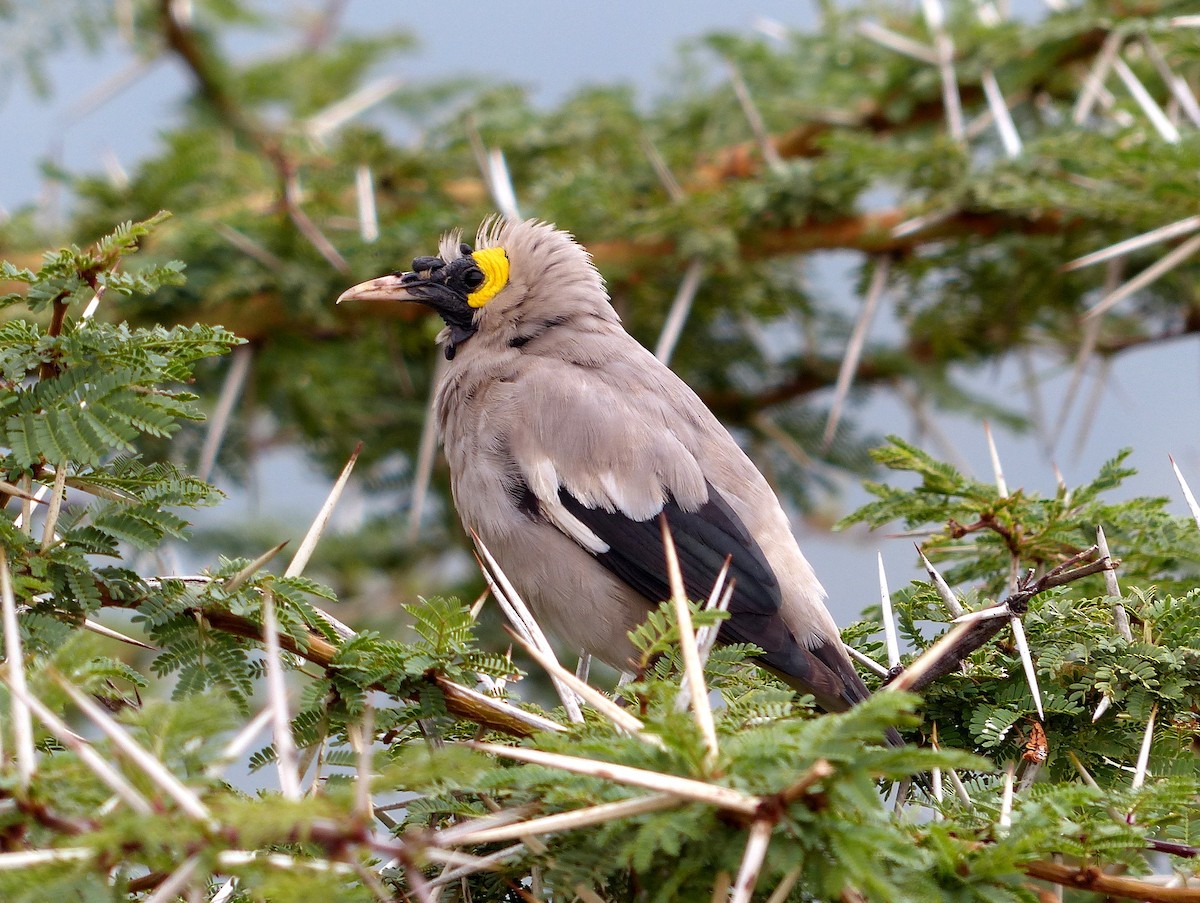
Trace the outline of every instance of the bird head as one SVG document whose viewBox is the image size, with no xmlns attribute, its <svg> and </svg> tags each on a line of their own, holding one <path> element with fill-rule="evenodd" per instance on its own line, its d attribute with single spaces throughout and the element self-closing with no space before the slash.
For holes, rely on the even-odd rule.
<svg viewBox="0 0 1200 903">
<path fill-rule="evenodd" d="M 452 232 L 442 237 L 438 255 L 414 258 L 411 271 L 391 273 L 356 285 L 341 294 L 337 302 L 356 300 L 391 300 L 417 302 L 435 310 L 447 324 L 441 335 L 447 358 L 452 360 L 459 346 L 477 334 L 512 337 L 531 321 L 547 323 L 559 320 L 570 310 L 590 309 L 615 319 L 602 280 L 584 249 L 567 233 L 537 220 L 519 221 L 494 218 L 484 222 L 477 235 L 475 247 L 461 241 L 461 232 Z"/>
</svg>

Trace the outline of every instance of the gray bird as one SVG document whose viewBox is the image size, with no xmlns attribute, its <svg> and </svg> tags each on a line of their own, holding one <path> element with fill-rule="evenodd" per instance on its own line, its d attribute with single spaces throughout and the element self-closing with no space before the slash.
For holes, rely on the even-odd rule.
<svg viewBox="0 0 1200 903">
<path fill-rule="evenodd" d="M 449 365 L 436 391 L 434 408 L 450 469 L 453 497 L 463 525 L 480 536 L 546 630 L 619 669 L 628 669 L 634 649 L 627 635 L 669 594 L 659 516 L 664 513 L 674 538 L 689 598 L 705 598 L 728 555 L 736 584 L 720 639 L 760 646 L 762 663 L 828 711 L 842 711 L 869 695 L 842 647 L 837 627 L 825 606 L 826 594 L 793 537 L 783 510 L 765 479 L 695 392 L 624 330 L 590 256 L 570 235 L 542 222 L 491 219 L 480 228 L 474 250 L 456 232 L 442 238 L 438 257 L 416 257 L 411 272 L 386 275 L 350 288 L 337 300 L 407 300 L 432 307 L 447 324 L 439 336 Z"/>
</svg>

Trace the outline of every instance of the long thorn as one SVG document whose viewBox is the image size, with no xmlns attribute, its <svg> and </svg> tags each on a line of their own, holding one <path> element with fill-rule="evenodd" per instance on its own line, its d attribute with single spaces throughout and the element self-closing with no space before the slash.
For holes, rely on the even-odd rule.
<svg viewBox="0 0 1200 903">
<path fill-rule="evenodd" d="M 59 462 L 55 470 L 53 487 L 49 504 L 47 508 L 42 530 L 41 551 L 46 552 L 56 541 L 55 530 L 61 507 L 65 497 L 65 483 L 67 475 L 67 461 Z"/>
<path fill-rule="evenodd" d="M 1123 40 L 1122 32 L 1114 30 L 1108 35 L 1096 56 L 1092 66 L 1085 79 L 1083 88 L 1072 111 L 1072 120 L 1075 125 L 1081 125 L 1085 122 L 1102 90 L 1105 80 Z"/>
<path fill-rule="evenodd" d="M 981 75 L 981 81 L 989 108 L 993 114 L 998 132 L 1006 154 L 1010 159 L 1019 156 L 1022 150 L 1022 143 L 1005 100 L 992 69 L 984 69 Z"/>
<path fill-rule="evenodd" d="M 1136 790 L 1143 786 L 1147 773 L 1149 756 L 1153 739 L 1153 733 L 1158 707 L 1156 702 L 1152 707 L 1146 726 L 1141 744 L 1133 777 L 1131 783 L 1131 789 Z"/>
<path fill-rule="evenodd" d="M 762 800 L 731 788 L 669 774 L 591 759 L 554 753 L 523 747 L 513 747 L 468 741 L 467 745 L 484 753 L 605 779 L 617 783 L 673 794 L 682 798 L 715 806 L 722 809 L 751 816 L 756 815 Z"/>
<path fill-rule="evenodd" d="M 1002 498 L 1008 497 L 1009 492 L 989 421 L 985 420 L 983 425 L 998 494 Z"/>
<path fill-rule="evenodd" d="M 285 572 L 284 577 L 298 577 L 304 570 L 326 527 L 363 447 L 363 443 L 359 442 L 355 447 L 347 463 L 338 477 Z"/>
<path fill-rule="evenodd" d="M 1175 248 L 1127 282 L 1110 293 L 1098 302 L 1084 314 L 1085 319 L 1098 317 L 1121 301 L 1152 283 L 1183 262 L 1200 250 L 1200 235 L 1195 235 Z"/>
<path fill-rule="evenodd" d="M 479 551 L 487 563 L 487 568 L 481 568 L 493 594 L 516 630 L 535 645 L 545 656 L 558 661 L 552 647 L 532 613 L 480 536 L 472 530 L 472 537 Z M 582 723 L 583 719 L 576 695 L 564 684 L 556 678 L 551 679 L 562 701 L 568 716 L 573 723 Z"/>
<path fill-rule="evenodd" d="M 598 712 L 605 716 L 619 728 L 644 739 L 651 739 L 642 733 L 645 727 L 644 723 L 630 712 L 618 705 L 598 690 L 579 678 L 551 657 L 544 654 L 532 643 L 527 641 L 514 631 L 510 631 L 510 636 L 551 676 L 561 681 L 588 703 Z M 653 744 L 661 747 L 661 742 Z"/>
<path fill-rule="evenodd" d="M 200 821 L 210 821 L 210 812 L 194 791 L 185 785 L 158 759 L 133 739 L 130 734 L 89 697 L 55 671 L 50 671 L 51 676 L 86 717 L 92 721 L 149 779 L 174 800 L 187 814 Z"/>
<path fill-rule="evenodd" d="M 900 665 L 900 655 L 896 625 L 881 552 L 877 552 L 878 575 L 881 605 L 881 611 L 889 668 L 894 669 Z"/>
<path fill-rule="evenodd" d="M 297 763 L 295 743 L 291 732 L 289 712 L 273 593 L 268 589 L 262 592 L 262 612 L 266 667 L 266 682 L 269 703 L 272 713 L 273 739 L 281 792 L 287 800 L 297 800 L 301 799 L 300 780 Z"/>
<path fill-rule="evenodd" d="M 1113 599 L 1112 608 L 1115 625 L 1120 635 L 1128 642 L 1132 642 L 1133 638 L 1127 612 L 1120 601 L 1121 595 L 1115 571 L 1106 569 L 1104 576 L 1107 594 Z M 1097 525 L 1096 530 L 1098 552 L 1105 559 L 1110 559 L 1111 555 L 1105 534 L 1102 525 Z"/>
<path fill-rule="evenodd" d="M 150 816 L 154 811 L 149 801 L 134 787 L 102 756 L 98 754 L 92 746 L 73 732 L 65 722 L 26 689 L 18 689 L 5 677 L 11 693 L 15 696 L 20 696 L 22 700 L 53 735 L 77 756 L 79 760 L 139 815 Z"/>
<path fill-rule="evenodd" d="M 85 629 L 98 635 L 144 649 L 154 651 L 158 651 L 156 647 L 131 637 L 86 617 L 81 623 Z"/>
<path fill-rule="evenodd" d="M 953 618 L 957 618 L 966 613 L 966 610 L 959 601 L 951 588 L 937 569 L 926 556 L 918 544 L 914 543 L 922 562 L 934 585 L 943 603 L 947 608 Z"/>
<path fill-rule="evenodd" d="M 432 478 L 437 453 L 437 422 L 432 412 L 433 402 L 438 387 L 450 364 L 440 352 L 436 358 L 430 382 L 430 396 L 419 442 L 417 458 L 412 481 L 411 500 L 408 519 L 406 538 L 409 543 L 415 543 L 419 535 L 425 504 Z"/>
<path fill-rule="evenodd" d="M 1153 244 L 1190 234 L 1200 229 L 1200 215 L 1194 215 L 1148 231 L 1070 261 L 1060 267 L 1060 272 L 1068 272 L 1124 256 Z"/>
<path fill-rule="evenodd" d="M 1118 55 L 1113 62 L 1113 68 L 1150 122 L 1164 140 L 1172 145 L 1181 142 L 1181 136 L 1177 128 L 1166 115 L 1125 61 Z"/>
<path fill-rule="evenodd" d="M 1036 668 L 1031 656 L 1022 621 L 1018 616 L 1014 615 L 1011 620 L 1011 628 L 1018 650 L 1029 687 L 1034 700 L 1038 716 L 1041 721 L 1045 720 L 1042 701 L 1036 673 Z"/>
<path fill-rule="evenodd" d="M 144 899 L 144 903 L 166 903 L 177 900 L 183 890 L 191 881 L 200 863 L 200 854 L 194 854 L 185 860 L 181 865 L 156 887 L 153 893 Z"/>
<path fill-rule="evenodd" d="M 1196 499 L 1175 460 L 1170 454 L 1169 459 L 1176 478 L 1181 488 L 1185 501 L 1190 512 L 1198 527 L 1200 527 L 1200 505 L 1198 505 Z"/>
<path fill-rule="evenodd" d="M 30 711 L 25 701 L 28 697 L 25 674 L 24 656 L 16 610 L 15 595 L 5 547 L 0 546 L 0 600 L 5 638 L 5 651 L 7 666 L 8 683 L 14 690 L 11 706 L 19 785 L 23 789 L 27 788 L 36 769 L 36 760 Z"/>
<path fill-rule="evenodd" d="M 211 475 L 234 409 L 241 394 L 254 357 L 253 345 L 246 344 L 235 349 L 230 356 L 230 363 L 221 387 L 216 407 L 209 420 L 197 467 L 196 476 L 201 480 L 208 480 Z"/>
<path fill-rule="evenodd" d="M 668 364 L 684 327 L 700 284 L 704 266 L 702 258 L 693 258 L 690 262 L 674 298 L 654 351 L 655 357 L 664 363 Z"/>
<path fill-rule="evenodd" d="M 730 903 L 749 903 L 754 892 L 769 845 L 774 823 L 767 819 L 757 819 L 752 823 L 742 860 L 733 887 Z"/>
<path fill-rule="evenodd" d="M 674 542 L 666 516 L 659 516 L 671 589 L 671 601 L 680 634 L 680 649 L 685 671 L 685 680 L 690 692 L 693 715 L 707 748 L 706 763 L 710 768 L 716 762 L 719 752 L 711 707 L 697 648 L 695 632 Z"/>
<path fill-rule="evenodd" d="M 451 843 L 455 845 L 469 845 L 474 846 L 511 840 L 527 835 L 535 836 L 579 829 L 661 810 L 678 807 L 682 803 L 678 796 L 665 793 L 602 804 L 518 822 L 513 824 L 482 828 L 463 833 L 456 832 Z"/>
<path fill-rule="evenodd" d="M 890 673 L 889 669 L 881 665 L 863 653 L 846 643 L 843 643 L 843 648 L 850 657 L 874 673 L 878 676 L 886 678 Z"/>
<path fill-rule="evenodd" d="M 860 361 L 867 335 L 886 287 L 890 269 L 890 257 L 885 255 L 877 258 L 865 299 L 853 328 L 839 368 L 834 394 L 821 443 L 822 450 L 826 452 L 830 448 L 840 421 L 844 404 Z"/>
<path fill-rule="evenodd" d="M 366 243 L 373 243 L 379 239 L 380 232 L 373 177 L 371 169 L 368 165 L 360 165 L 356 170 L 356 178 L 355 182 L 360 238 Z"/>
</svg>

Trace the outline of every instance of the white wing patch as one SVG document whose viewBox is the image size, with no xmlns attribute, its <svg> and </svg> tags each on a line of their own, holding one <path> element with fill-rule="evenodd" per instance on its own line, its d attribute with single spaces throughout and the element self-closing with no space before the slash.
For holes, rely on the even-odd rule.
<svg viewBox="0 0 1200 903">
<path fill-rule="evenodd" d="M 567 511 L 558 498 L 560 482 L 557 471 L 550 459 L 540 458 L 535 460 L 526 475 L 531 489 L 538 500 L 541 511 L 551 523 L 586 549 L 594 554 L 604 554 L 611 548 L 587 526 Z"/>
</svg>

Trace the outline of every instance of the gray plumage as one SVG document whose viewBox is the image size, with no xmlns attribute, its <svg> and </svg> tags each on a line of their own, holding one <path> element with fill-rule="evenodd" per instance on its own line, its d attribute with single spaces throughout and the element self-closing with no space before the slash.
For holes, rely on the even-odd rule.
<svg viewBox="0 0 1200 903">
<path fill-rule="evenodd" d="M 474 251 L 452 235 L 441 242 L 439 258 L 417 258 L 413 273 L 388 275 L 351 288 L 338 301 L 364 298 L 410 300 L 432 305 L 448 323 L 440 338 L 452 362 L 436 391 L 434 409 L 449 464 L 454 500 L 463 524 L 482 538 L 544 627 L 570 645 L 624 670 L 634 652 L 627 635 L 667 593 L 658 517 L 664 511 L 679 551 L 689 596 L 705 597 L 726 555 L 732 555 L 736 588 L 721 638 L 760 645 L 765 664 L 830 711 L 841 711 L 868 695 L 844 651 L 819 581 L 795 542 L 781 506 L 763 476 L 693 391 L 624 330 L 589 255 L 566 233 L 541 223 L 491 220 L 480 229 Z M 478 252 L 498 248 L 489 260 L 508 271 L 497 276 Z M 476 292 L 482 278 L 483 288 L 503 286 L 485 303 Z"/>
</svg>

